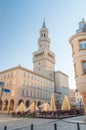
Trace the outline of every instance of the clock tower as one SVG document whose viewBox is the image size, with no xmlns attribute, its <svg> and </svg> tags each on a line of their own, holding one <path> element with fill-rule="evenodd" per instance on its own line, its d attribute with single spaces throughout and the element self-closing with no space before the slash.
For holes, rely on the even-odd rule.
<svg viewBox="0 0 86 130">
<path fill-rule="evenodd" d="M 52 79 L 54 78 L 53 74 L 55 66 L 55 55 L 50 49 L 50 39 L 48 35 L 48 30 L 45 24 L 45 18 L 41 29 L 40 30 L 40 37 L 38 39 L 38 44 L 39 48 L 37 52 L 36 50 L 33 54 L 33 64 L 34 68 L 33 68 L 35 72 L 36 72 L 43 75 L 48 77 Z"/>
</svg>

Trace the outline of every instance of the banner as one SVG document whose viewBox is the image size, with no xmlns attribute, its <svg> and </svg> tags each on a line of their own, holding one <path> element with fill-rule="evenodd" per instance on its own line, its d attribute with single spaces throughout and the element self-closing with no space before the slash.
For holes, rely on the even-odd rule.
<svg viewBox="0 0 86 130">
<path fill-rule="evenodd" d="M 2 92 L 10 93 L 10 90 L 5 88 L 3 88 Z"/>
</svg>

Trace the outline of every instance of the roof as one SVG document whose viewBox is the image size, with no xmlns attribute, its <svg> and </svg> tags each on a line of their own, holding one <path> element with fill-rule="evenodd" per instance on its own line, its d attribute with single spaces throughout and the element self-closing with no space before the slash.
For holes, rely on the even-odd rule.
<svg viewBox="0 0 86 130">
<path fill-rule="evenodd" d="M 84 18 L 83 17 L 82 21 L 79 22 L 79 29 L 76 30 L 76 33 L 85 32 L 86 32 L 86 22 Z"/>
<path fill-rule="evenodd" d="M 53 80 L 43 75 L 36 72 L 23 67 L 19 65 L 20 66 L 18 66 L 11 68 L 8 69 L 0 72 L 0 74 L 4 74 L 3 73 L 11 71 L 16 69 L 20 69 L 31 73 L 39 76 L 47 79 L 53 81 Z"/>
<path fill-rule="evenodd" d="M 64 76 L 69 77 L 68 75 L 60 71 L 55 71 L 55 73 L 58 73 L 64 75 Z"/>
</svg>

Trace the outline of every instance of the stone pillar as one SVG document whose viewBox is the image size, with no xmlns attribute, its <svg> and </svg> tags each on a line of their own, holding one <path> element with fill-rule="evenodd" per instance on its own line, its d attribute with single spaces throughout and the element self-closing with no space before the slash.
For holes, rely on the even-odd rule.
<svg viewBox="0 0 86 130">
<path fill-rule="evenodd" d="M 14 111 L 17 109 L 18 105 L 19 104 L 15 101 L 13 112 Z"/>
<path fill-rule="evenodd" d="M 83 98 L 84 107 L 85 117 L 85 122 L 86 120 L 86 92 L 82 92 Z"/>
</svg>

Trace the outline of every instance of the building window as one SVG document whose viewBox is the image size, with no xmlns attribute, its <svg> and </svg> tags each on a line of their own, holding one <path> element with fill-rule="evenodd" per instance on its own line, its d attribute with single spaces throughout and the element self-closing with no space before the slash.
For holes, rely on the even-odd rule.
<svg viewBox="0 0 86 130">
<path fill-rule="evenodd" d="M 28 96 L 28 91 L 26 91 L 26 96 Z"/>
<path fill-rule="evenodd" d="M 30 91 L 30 95 L 32 98 L 32 91 Z"/>
<path fill-rule="evenodd" d="M 80 50 L 82 50 L 86 49 L 86 40 L 80 40 L 79 43 Z"/>
<path fill-rule="evenodd" d="M 13 77 L 13 73 L 11 73 L 11 77 Z"/>
<path fill-rule="evenodd" d="M 30 77 L 28 73 L 28 79 Z"/>
<path fill-rule="evenodd" d="M 44 32 L 44 38 L 46 36 Z"/>
<path fill-rule="evenodd" d="M 24 77 L 26 77 L 26 73 L 24 71 Z"/>
<path fill-rule="evenodd" d="M 86 74 L 86 61 L 82 61 L 82 64 L 83 74 Z"/>
<path fill-rule="evenodd" d="M 22 91 L 22 95 L 24 95 L 24 88 Z"/>
<path fill-rule="evenodd" d="M 38 45 L 41 47 L 42 47 L 42 44 Z"/>
<path fill-rule="evenodd" d="M 75 63 L 74 66 L 75 77 L 77 77 L 76 65 Z"/>
<path fill-rule="evenodd" d="M 43 37 L 43 34 L 41 34 L 41 37 Z"/>
</svg>

